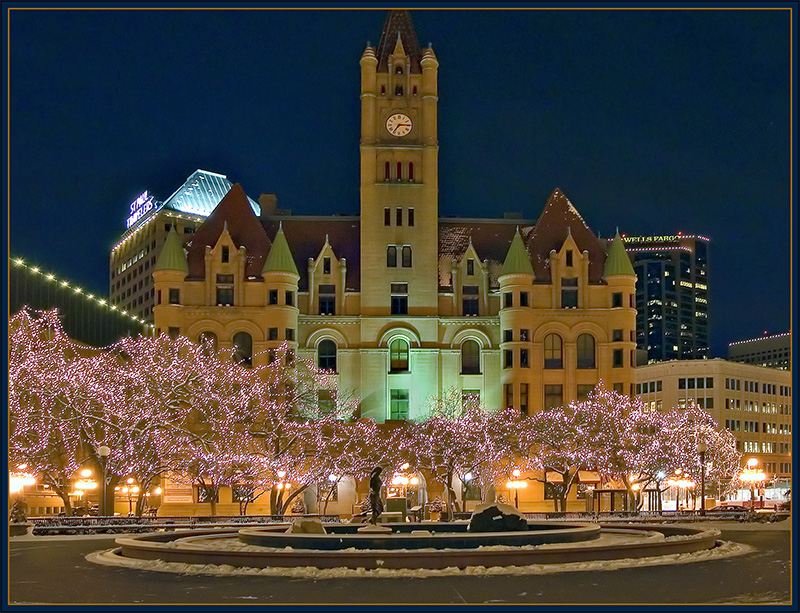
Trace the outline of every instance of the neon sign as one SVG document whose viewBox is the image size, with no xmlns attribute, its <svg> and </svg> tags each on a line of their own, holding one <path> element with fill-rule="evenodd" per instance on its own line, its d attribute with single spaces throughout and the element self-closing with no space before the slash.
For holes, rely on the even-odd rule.
<svg viewBox="0 0 800 613">
<path fill-rule="evenodd" d="M 153 209 L 153 196 L 149 195 L 147 190 L 130 204 L 130 215 L 127 219 L 127 228 L 129 228 L 133 225 L 148 212 Z"/>
</svg>

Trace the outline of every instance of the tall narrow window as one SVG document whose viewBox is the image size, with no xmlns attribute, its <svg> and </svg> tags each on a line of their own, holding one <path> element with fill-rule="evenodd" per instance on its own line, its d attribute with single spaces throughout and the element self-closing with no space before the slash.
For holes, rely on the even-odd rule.
<svg viewBox="0 0 800 613">
<path fill-rule="evenodd" d="M 578 336 L 577 343 L 577 369 L 592 369 L 596 368 L 595 353 L 595 341 L 593 336 L 589 334 L 582 334 Z"/>
<path fill-rule="evenodd" d="M 561 283 L 562 288 L 561 291 L 561 304 L 562 308 L 577 308 L 578 304 L 578 278 L 562 278 Z"/>
<path fill-rule="evenodd" d="M 330 274 L 331 272 L 331 258 L 329 257 L 324 257 L 323 260 L 323 274 Z"/>
<path fill-rule="evenodd" d="M 621 293 L 616 292 L 612 294 L 612 307 L 614 308 L 623 307 L 622 293 Z"/>
<path fill-rule="evenodd" d="M 463 342 L 461 348 L 461 357 L 462 365 L 461 374 L 480 374 L 480 346 L 476 341 L 471 339 Z"/>
<path fill-rule="evenodd" d="M 412 266 L 412 248 L 409 246 L 402 246 L 402 266 L 408 268 Z"/>
<path fill-rule="evenodd" d="M 384 167 L 384 181 L 390 181 L 391 177 L 390 172 L 390 162 L 386 160 Z"/>
<path fill-rule="evenodd" d="M 391 222 L 391 213 L 390 208 L 385 208 L 384 211 L 384 225 L 386 226 L 390 226 Z"/>
<path fill-rule="evenodd" d="M 402 163 L 397 161 L 396 166 L 396 179 L 398 182 L 402 180 Z"/>
<path fill-rule="evenodd" d="M 408 179 L 409 183 L 414 181 L 414 167 L 413 162 L 409 162 L 408 169 Z"/>
<path fill-rule="evenodd" d="M 506 408 L 513 407 L 513 384 L 504 384 L 504 391 L 505 403 L 504 405 Z"/>
<path fill-rule="evenodd" d="M 390 372 L 407 372 L 409 369 L 409 344 L 403 339 L 394 339 L 390 345 Z"/>
<path fill-rule="evenodd" d="M 475 274 L 474 271 L 474 259 L 470 258 L 467 260 L 466 273 L 468 276 L 472 276 Z"/>
<path fill-rule="evenodd" d="M 396 207 L 396 223 L 397 227 L 402 226 L 402 208 L 398 207 L 397 209 Z"/>
<path fill-rule="evenodd" d="M 268 304 L 271 305 L 277 305 L 278 303 L 278 291 L 277 289 L 273 289 L 268 291 Z"/>
<path fill-rule="evenodd" d="M 233 357 L 235 361 L 248 366 L 252 366 L 252 338 L 248 332 L 238 332 L 233 337 L 234 352 Z"/>
<path fill-rule="evenodd" d="M 613 349 L 613 363 L 612 367 L 623 367 L 623 349 Z M 691 379 L 689 380 L 693 382 L 695 380 Z"/>
<path fill-rule="evenodd" d="M 559 369 L 563 368 L 562 353 L 562 340 L 560 336 L 556 334 L 550 334 L 545 337 L 544 344 L 545 369 Z"/>
<path fill-rule="evenodd" d="M 180 304 L 180 290 L 177 288 L 169 288 L 169 304 Z"/>
<path fill-rule="evenodd" d="M 403 86 L 401 85 L 399 85 L 395 87 L 395 95 L 398 96 L 402 96 L 403 94 Z"/>
<path fill-rule="evenodd" d="M 525 307 L 529 306 L 529 293 L 527 292 L 520 292 L 520 305 L 521 307 Z"/>
<path fill-rule="evenodd" d="M 475 316 L 479 315 L 479 290 L 478 286 L 465 286 L 462 287 L 462 297 L 463 315 L 468 315 Z"/>
<path fill-rule="evenodd" d="M 408 389 L 392 389 L 390 393 L 390 419 L 395 420 L 408 419 L 409 415 L 409 393 Z"/>
<path fill-rule="evenodd" d="M 216 299 L 216 304 L 219 306 L 226 306 L 234 304 L 234 274 L 217 274 L 216 279 Z"/>
<path fill-rule="evenodd" d="M 529 367 L 529 350 L 527 349 L 520 349 L 520 366 L 523 367 Z"/>
<path fill-rule="evenodd" d="M 391 283 L 391 314 L 396 315 L 403 315 L 408 314 L 408 283 Z"/>
<path fill-rule="evenodd" d="M 337 371 L 337 347 L 335 342 L 326 338 L 325 340 L 321 341 L 318 347 L 318 367 L 324 370 Z"/>
<path fill-rule="evenodd" d="M 393 245 L 387 246 L 387 267 L 397 267 L 397 247 Z"/>
<path fill-rule="evenodd" d="M 524 415 L 528 415 L 529 409 L 528 410 L 529 383 L 520 383 L 520 412 Z"/>
<path fill-rule="evenodd" d="M 229 262 L 229 246 L 222 246 L 221 258 L 221 262 L 225 263 Z"/>
<path fill-rule="evenodd" d="M 566 255 L 566 266 L 571 267 L 573 266 L 573 251 L 571 250 L 567 250 Z"/>
<path fill-rule="evenodd" d="M 336 289 L 334 284 L 319 284 L 319 314 L 330 315 L 334 315 L 335 313 Z"/>
<path fill-rule="evenodd" d="M 408 226 L 414 226 L 415 224 L 414 212 L 414 208 L 409 208 L 408 211 Z"/>
</svg>

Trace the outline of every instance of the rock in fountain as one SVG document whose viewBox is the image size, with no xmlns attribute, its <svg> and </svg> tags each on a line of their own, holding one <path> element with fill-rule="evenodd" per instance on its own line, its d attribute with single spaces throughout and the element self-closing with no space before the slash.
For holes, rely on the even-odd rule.
<svg viewBox="0 0 800 613">
<path fill-rule="evenodd" d="M 512 506 L 494 501 L 494 502 L 481 504 L 476 507 L 469 522 L 468 532 L 496 532 L 519 531 L 528 531 L 527 521 L 519 510 Z"/>
</svg>

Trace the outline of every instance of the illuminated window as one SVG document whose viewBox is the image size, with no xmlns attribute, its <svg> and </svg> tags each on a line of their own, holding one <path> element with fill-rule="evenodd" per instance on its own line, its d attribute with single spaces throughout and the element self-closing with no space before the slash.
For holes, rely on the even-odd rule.
<svg viewBox="0 0 800 613">
<path fill-rule="evenodd" d="M 233 355 L 234 361 L 241 363 L 248 366 L 252 365 L 252 338 L 248 332 L 238 332 L 233 337 L 234 353 Z"/>
<path fill-rule="evenodd" d="M 563 342 L 560 336 L 556 334 L 550 334 L 545 337 L 544 346 L 545 368 L 548 369 L 559 369 L 563 368 L 562 353 Z"/>
<path fill-rule="evenodd" d="M 335 342 L 326 338 L 325 340 L 321 341 L 318 347 L 318 368 L 325 370 L 330 370 L 335 372 L 337 369 L 337 347 Z"/>
<path fill-rule="evenodd" d="M 461 348 L 462 374 L 480 374 L 480 345 L 474 340 L 467 340 L 462 343 Z"/>
<path fill-rule="evenodd" d="M 403 339 L 394 339 L 390 345 L 390 372 L 407 372 L 409 369 L 409 344 Z"/>
<path fill-rule="evenodd" d="M 578 336 L 577 343 L 577 363 L 576 365 L 578 369 L 592 369 L 596 368 L 595 353 L 595 338 L 590 334 L 582 334 Z"/>
<path fill-rule="evenodd" d="M 408 389 L 392 389 L 390 395 L 390 419 L 396 420 L 403 419 L 408 419 L 409 415 L 409 393 Z"/>
</svg>

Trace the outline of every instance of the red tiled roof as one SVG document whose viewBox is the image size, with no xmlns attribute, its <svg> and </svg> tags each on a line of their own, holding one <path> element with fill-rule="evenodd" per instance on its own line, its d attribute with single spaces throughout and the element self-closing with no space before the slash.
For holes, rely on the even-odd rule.
<svg viewBox="0 0 800 613">
<path fill-rule="evenodd" d="M 261 278 L 263 264 L 271 246 L 271 242 L 254 212 L 241 185 L 235 183 L 198 229 L 185 243 L 189 268 L 188 279 L 203 279 L 205 275 L 205 246 L 215 246 L 226 224 L 229 234 L 237 247 L 245 246 L 246 252 L 245 276 Z"/>
<path fill-rule="evenodd" d="M 499 287 L 497 279 L 511 241 L 518 226 L 522 229 L 530 226 L 531 221 L 515 219 L 457 219 L 439 218 L 439 286 L 444 287 L 451 287 L 451 265 L 453 261 L 461 259 L 468 247 L 470 239 L 481 261 L 488 260 L 491 287 Z"/>
<path fill-rule="evenodd" d="M 556 188 L 548 200 L 539 218 L 534 227 L 523 230 L 523 236 L 526 240 L 526 246 L 531 257 L 536 281 L 550 281 L 549 256 L 551 250 L 559 250 L 570 231 L 579 249 L 589 253 L 589 282 L 598 284 L 602 278 L 606 252 L 603 244 L 588 226 L 579 213 L 561 190 Z"/>
<path fill-rule="evenodd" d="M 360 221 L 358 217 L 348 216 L 295 216 L 272 216 L 262 219 L 263 226 L 269 236 L 275 236 L 281 223 L 289 246 L 300 274 L 299 291 L 308 290 L 308 258 L 317 258 L 325 242 L 326 237 L 337 258 L 346 258 L 347 269 L 345 282 L 347 290 L 360 290 Z"/>
</svg>

